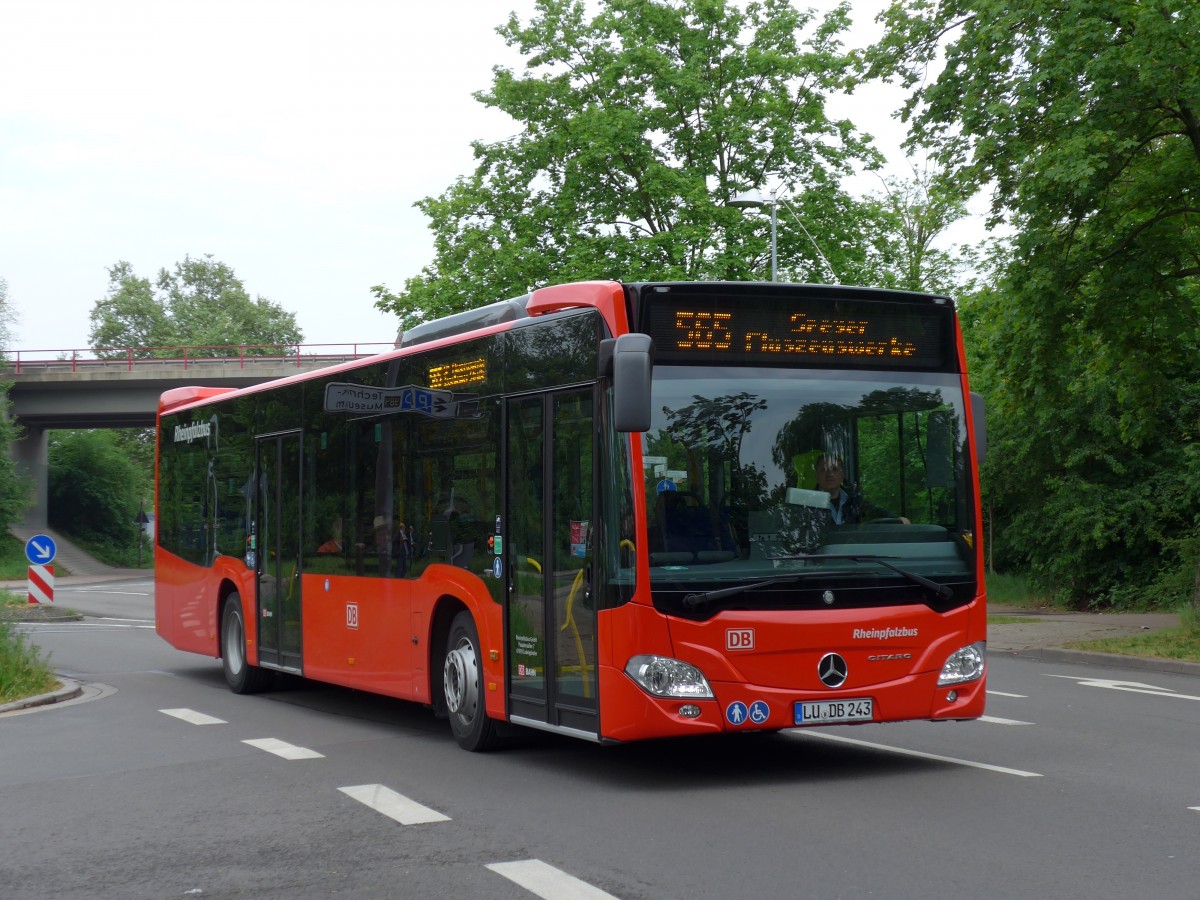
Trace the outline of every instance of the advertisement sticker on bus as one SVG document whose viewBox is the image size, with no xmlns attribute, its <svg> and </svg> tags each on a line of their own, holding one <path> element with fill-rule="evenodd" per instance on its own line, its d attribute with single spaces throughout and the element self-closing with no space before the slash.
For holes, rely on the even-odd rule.
<svg viewBox="0 0 1200 900">
<path fill-rule="evenodd" d="M 580 558 L 586 557 L 588 552 L 589 520 L 573 520 L 570 524 L 571 555 Z"/>
</svg>

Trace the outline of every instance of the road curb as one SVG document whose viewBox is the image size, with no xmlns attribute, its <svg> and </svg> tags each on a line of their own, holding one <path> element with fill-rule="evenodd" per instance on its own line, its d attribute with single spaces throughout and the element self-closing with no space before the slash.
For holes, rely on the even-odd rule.
<svg viewBox="0 0 1200 900">
<path fill-rule="evenodd" d="M 63 607 L 50 607 L 46 605 L 33 604 L 26 607 L 12 607 L 0 609 L 0 622 L 11 624 L 20 623 L 49 623 L 65 621 L 79 621 L 83 619 L 83 615 L 74 610 Z"/>
<path fill-rule="evenodd" d="M 1006 654 L 1025 658 L 1048 661 L 1081 664 L 1108 665 L 1112 667 L 1177 674 L 1200 675 L 1200 663 L 1142 657 L 1058 648 L 1028 648 Z"/>
<path fill-rule="evenodd" d="M 61 685 L 59 690 L 14 701 L 4 704 L 0 704 L 0 714 L 20 710 L 62 702 L 79 697 L 82 692 L 82 687 L 79 682 L 60 676 L 56 676 Z"/>
</svg>

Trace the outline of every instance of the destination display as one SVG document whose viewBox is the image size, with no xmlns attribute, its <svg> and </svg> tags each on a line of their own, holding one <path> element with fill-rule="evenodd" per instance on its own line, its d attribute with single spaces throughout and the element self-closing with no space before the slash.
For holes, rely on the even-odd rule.
<svg viewBox="0 0 1200 900">
<path fill-rule="evenodd" d="M 793 298 L 783 292 L 722 296 L 664 292 L 651 295 L 645 311 L 645 330 L 654 340 L 656 362 L 901 368 L 944 370 L 953 358 L 952 307 L 932 304 L 798 295 Z"/>
<path fill-rule="evenodd" d="M 335 382 L 327 384 L 324 399 L 324 411 L 330 413 L 357 414 L 383 414 L 401 412 L 412 412 L 435 418 L 477 418 L 479 414 L 479 403 L 476 395 L 455 393 L 445 390 L 434 390 L 414 385 L 390 388 L 379 388 L 356 384 Z"/>
</svg>

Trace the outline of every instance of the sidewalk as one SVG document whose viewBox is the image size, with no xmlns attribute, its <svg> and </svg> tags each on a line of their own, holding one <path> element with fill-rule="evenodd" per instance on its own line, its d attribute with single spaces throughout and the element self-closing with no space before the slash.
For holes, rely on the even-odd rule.
<svg viewBox="0 0 1200 900">
<path fill-rule="evenodd" d="M 1003 654 L 1062 662 L 1091 662 L 1125 668 L 1200 675 L 1200 663 L 1183 662 L 1070 649 L 1067 645 L 1084 641 L 1122 637 L 1179 626 L 1179 616 L 1174 613 L 1104 613 L 1064 612 L 1045 608 L 1033 610 L 989 604 L 989 617 L 1006 616 L 1032 621 L 1007 624 L 988 624 L 988 654 Z"/>
<path fill-rule="evenodd" d="M 49 528 L 34 529 L 15 526 L 9 529 L 14 536 L 24 543 L 39 534 L 49 535 L 56 545 L 56 553 L 52 565 L 56 570 L 55 585 L 87 584 L 133 578 L 153 577 L 153 569 L 124 569 L 106 565 L 79 548 L 59 533 Z M 0 582 L 0 587 L 16 592 L 26 591 L 27 581 Z M 153 544 L 146 547 L 146 559 L 153 561 Z M 63 568 L 69 571 L 69 575 L 60 574 Z"/>
</svg>

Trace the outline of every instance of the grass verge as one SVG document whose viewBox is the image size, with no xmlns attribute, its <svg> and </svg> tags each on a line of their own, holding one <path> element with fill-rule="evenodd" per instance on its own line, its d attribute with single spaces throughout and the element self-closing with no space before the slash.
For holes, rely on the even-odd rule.
<svg viewBox="0 0 1200 900">
<path fill-rule="evenodd" d="M 1097 652 L 1191 662 L 1200 662 L 1200 611 L 1193 607 L 1185 607 L 1180 613 L 1180 626 L 1127 637 L 1079 642 L 1069 645 L 1074 649 Z"/>
<path fill-rule="evenodd" d="M 38 648 L 29 644 L 24 635 L 15 633 L 9 625 L 0 620 L 0 704 L 53 691 L 59 684 L 53 673 L 47 660 L 43 659 Z"/>
</svg>

